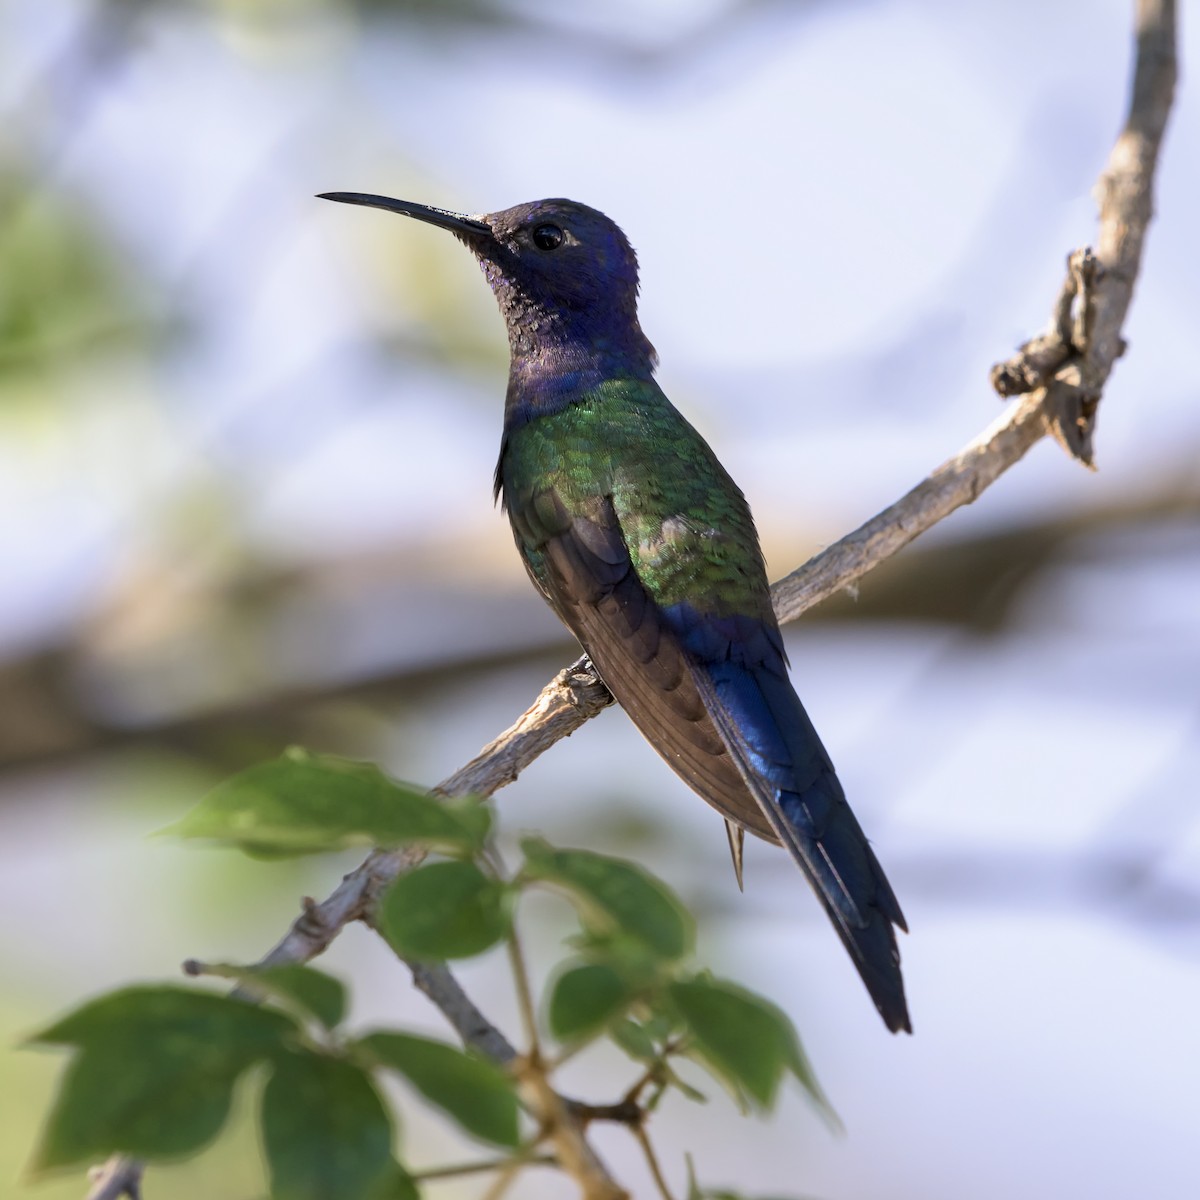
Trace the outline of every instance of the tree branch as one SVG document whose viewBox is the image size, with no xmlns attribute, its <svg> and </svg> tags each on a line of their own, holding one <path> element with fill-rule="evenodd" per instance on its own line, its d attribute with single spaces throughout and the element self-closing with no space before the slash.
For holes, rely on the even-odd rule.
<svg viewBox="0 0 1200 1200">
<path fill-rule="evenodd" d="M 1125 346 L 1120 332 L 1130 303 L 1152 211 L 1153 176 L 1171 106 L 1177 74 L 1175 48 L 1176 18 L 1174 0 L 1138 0 L 1136 7 L 1136 59 L 1129 113 L 1099 182 L 1100 218 L 1094 269 L 1084 251 L 1071 254 L 1067 279 L 1054 302 L 1049 333 L 1028 342 L 1016 356 L 992 371 L 998 391 L 1027 392 L 981 434 L 892 505 L 773 585 L 772 598 L 780 622 L 787 622 L 852 583 L 961 506 L 972 502 L 1053 428 L 1055 410 L 1069 387 L 1090 396 L 1093 417 L 1100 390 Z M 531 761 L 613 702 L 586 656 L 556 675 L 520 719 L 435 789 L 446 796 L 489 795 L 514 780 Z M 409 851 L 373 853 L 323 904 L 305 901 L 305 910 L 286 936 L 263 960 L 264 965 L 308 960 L 323 951 L 347 922 L 365 916 L 374 895 L 417 858 Z M 1072 315 L 1077 301 L 1085 305 L 1083 314 Z M 1062 353 L 1056 357 L 1048 348 L 1057 341 Z M 1012 386 L 1010 378 L 1020 378 L 1027 386 Z"/>
<path fill-rule="evenodd" d="M 132 1200 L 141 1200 L 141 1182 L 145 1166 L 139 1161 L 123 1155 L 114 1155 L 102 1165 L 89 1172 L 91 1185 L 85 1200 L 120 1200 L 123 1196 Z"/>
<path fill-rule="evenodd" d="M 554 1144 L 557 1160 L 581 1185 L 588 1200 L 619 1200 L 627 1194 L 615 1183 L 585 1137 L 586 1122 L 580 1118 L 573 1105 L 550 1086 L 544 1067 L 539 1063 L 523 1059 L 500 1031 L 487 1020 L 444 964 L 425 964 L 409 962 L 415 984 L 442 1011 L 465 1044 L 474 1048 L 514 1071 L 523 1101 L 539 1119 Z"/>
<path fill-rule="evenodd" d="M 1047 432 L 1043 391 L 1016 403 L 981 434 L 892 505 L 772 586 L 772 599 L 780 622 L 787 622 L 853 582 L 960 507 L 973 501 L 1007 469 L 1017 462 Z"/>
<path fill-rule="evenodd" d="M 1054 432 L 1077 456 L 1090 461 L 1090 439 L 1100 392 L 1124 346 L 1120 332 L 1130 303 L 1152 209 L 1152 181 L 1176 83 L 1174 0 L 1138 0 L 1136 64 L 1129 115 L 1099 182 L 1100 224 L 1095 256 L 1072 254 L 1069 277 L 1054 305 L 1050 333 L 1032 341 L 994 373 L 1001 393 L 1026 392 L 995 423 L 890 507 L 774 585 L 771 593 L 780 621 L 788 621 L 855 580 L 961 506 L 973 501 L 1047 433 Z M 581 1120 L 547 1082 L 543 1070 L 526 1070 L 511 1043 L 481 1014 L 445 967 L 411 964 L 416 985 L 443 1011 L 465 1042 L 515 1069 L 531 1106 L 548 1125 L 560 1161 L 590 1197 L 614 1198 L 624 1194 L 589 1147 Z M 526 765 L 612 702 L 586 657 L 556 675 L 522 717 L 436 790 L 445 795 L 489 795 L 516 778 Z M 279 944 L 262 959 L 263 965 L 309 960 L 323 951 L 350 920 L 370 918 L 375 897 L 392 879 L 424 857 L 418 850 L 376 851 L 321 904 L 306 899 L 303 912 Z"/>
</svg>

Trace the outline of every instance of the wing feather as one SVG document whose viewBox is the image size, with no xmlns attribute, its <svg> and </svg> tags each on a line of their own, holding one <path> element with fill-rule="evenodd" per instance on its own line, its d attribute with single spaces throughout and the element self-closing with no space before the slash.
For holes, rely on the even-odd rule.
<svg viewBox="0 0 1200 1200">
<path fill-rule="evenodd" d="M 678 636 L 635 572 L 610 500 L 592 504 L 585 516 L 571 516 L 559 501 L 552 521 L 544 505 L 538 513 L 546 535 L 539 551 L 544 565 L 539 582 L 562 619 L 589 652 L 602 679 L 650 743 L 679 776 L 725 818 L 774 843 L 780 839 L 749 789 L 710 717 Z"/>
</svg>

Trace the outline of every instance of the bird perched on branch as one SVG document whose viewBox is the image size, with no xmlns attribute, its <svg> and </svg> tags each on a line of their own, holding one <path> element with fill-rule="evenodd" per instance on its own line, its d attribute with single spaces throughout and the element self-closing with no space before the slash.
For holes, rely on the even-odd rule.
<svg viewBox="0 0 1200 1200">
<path fill-rule="evenodd" d="M 678 774 L 725 818 L 740 886 L 743 831 L 785 845 L 814 888 L 890 1031 L 910 1030 L 894 927 L 907 928 L 895 895 L 848 804 L 829 757 L 791 684 L 755 528 L 744 497 L 702 437 L 671 404 L 653 378 L 657 355 L 637 321 L 637 258 L 622 231 L 604 213 L 565 199 L 546 199 L 475 218 L 368 194 L 336 192 L 322 198 L 397 212 L 454 233 L 478 259 L 507 324 L 511 363 L 495 488 L 508 513 L 518 548 L 534 584 L 589 654 L 601 678 L 650 743 Z"/>
</svg>

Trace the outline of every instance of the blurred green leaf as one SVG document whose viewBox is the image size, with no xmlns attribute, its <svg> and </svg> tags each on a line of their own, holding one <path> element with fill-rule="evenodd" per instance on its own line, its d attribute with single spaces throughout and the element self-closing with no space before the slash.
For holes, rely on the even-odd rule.
<svg viewBox="0 0 1200 1200">
<path fill-rule="evenodd" d="M 399 1163 L 393 1162 L 378 1185 L 370 1192 L 372 1200 L 421 1200 L 421 1196 L 413 1179 Z"/>
<path fill-rule="evenodd" d="M 708 1097 L 681 1077 L 675 1070 L 668 1066 L 664 1070 L 664 1077 L 671 1087 L 677 1090 L 694 1103 L 708 1104 Z"/>
<path fill-rule="evenodd" d="M 346 1006 L 346 990 L 341 981 L 326 973 L 307 965 L 289 964 L 267 968 L 245 967 L 228 964 L 205 964 L 203 974 L 235 980 L 249 990 L 283 1002 L 285 1007 L 301 1010 L 304 1015 L 313 1017 L 328 1029 L 334 1029 L 344 1018 Z"/>
<path fill-rule="evenodd" d="M 258 1057 L 272 1052 L 298 1028 L 289 1016 L 216 993 L 173 985 L 147 986 L 141 985 L 110 992 L 87 1003 L 30 1038 L 30 1043 L 90 1047 L 134 1032 L 148 1048 L 162 1044 L 175 1045 L 185 1041 L 222 1047 L 226 1051 Z"/>
<path fill-rule="evenodd" d="M 693 942 L 692 920 L 677 897 L 660 881 L 633 863 L 584 850 L 556 850 L 539 838 L 529 838 L 521 842 L 526 858 L 524 875 L 560 886 L 580 903 L 583 918 L 614 925 L 663 959 L 676 960 L 688 952 Z"/>
<path fill-rule="evenodd" d="M 660 1057 L 658 1049 L 653 1040 L 641 1025 L 631 1020 L 625 1019 L 614 1022 L 608 1031 L 615 1043 L 628 1055 L 638 1061 L 651 1063 Z"/>
<path fill-rule="evenodd" d="M 391 1153 L 392 1122 L 369 1076 L 354 1063 L 316 1053 L 293 1052 L 279 1057 L 262 1096 L 262 1139 L 269 1170 L 272 1200 L 375 1200 L 382 1195 L 404 1195 L 394 1189 L 407 1178 L 398 1172 Z"/>
<path fill-rule="evenodd" d="M 717 1078 L 742 1101 L 747 1098 L 766 1111 L 773 1107 L 784 1071 L 792 1070 L 818 1106 L 828 1107 L 805 1059 L 792 1022 L 775 1004 L 737 985 L 703 976 L 670 983 L 667 993 L 691 1033 L 690 1047 Z"/>
<path fill-rule="evenodd" d="M 467 1131 L 484 1140 L 508 1147 L 515 1147 L 519 1140 L 517 1099 L 513 1081 L 500 1067 L 445 1043 L 411 1035 L 382 1031 L 364 1037 L 359 1044 L 382 1064 L 400 1073 L 429 1100 L 459 1122 Z"/>
<path fill-rule="evenodd" d="M 668 1005 L 660 1008 L 660 997 L 656 995 L 650 998 L 650 1003 L 653 1007 L 653 1011 L 647 1016 L 643 1017 L 642 1023 L 648 1035 L 657 1042 L 665 1042 L 670 1035 L 680 1030 L 681 1025 L 678 1013 Z"/>
<path fill-rule="evenodd" d="M 391 846 L 413 842 L 455 849 L 476 850 L 482 845 L 490 824 L 490 810 L 472 800 L 444 801 L 421 789 L 389 779 L 374 765 L 292 748 L 275 760 L 253 766 L 218 785 L 181 820 L 162 832 L 185 838 L 206 838 L 238 846 L 247 852 L 268 855 L 289 855 L 331 851 L 354 845 Z"/>
<path fill-rule="evenodd" d="M 31 1166 L 35 1171 L 121 1152 L 148 1159 L 179 1156 L 199 1149 L 217 1135 L 228 1114 L 234 1082 L 253 1062 L 278 1055 L 298 1030 L 289 1016 L 225 997 L 176 987 L 137 987 L 110 993 L 86 1004 L 31 1039 L 34 1043 L 76 1046 L 79 1051 L 66 1071 Z"/>
<path fill-rule="evenodd" d="M 65 192 L 48 189 L 33 193 L 29 181 L 7 172 L 0 177 L 0 208 L 7 218 L 0 228 L 0 260 L 5 266 L 0 278 L 0 371 L 61 364 L 72 355 L 114 340 L 141 342 L 164 330 L 153 321 L 154 308 L 142 296 L 143 282 L 135 278 L 130 266 L 133 256 L 123 254 L 83 208 L 64 201 Z"/>
<path fill-rule="evenodd" d="M 652 987 L 661 980 L 665 960 L 669 967 L 675 964 L 652 949 L 641 939 L 614 925 L 611 919 L 601 915 L 598 921 L 582 924 L 578 931 L 566 939 L 582 960 L 604 964 L 612 968 L 635 990 L 644 990 Z M 592 915 L 592 909 L 584 917 Z"/>
<path fill-rule="evenodd" d="M 403 956 L 434 961 L 474 956 L 490 948 L 505 936 L 509 927 L 508 891 L 505 886 L 487 878 L 474 864 L 467 862 L 446 862 L 423 866 L 399 877 L 385 894 L 379 912 L 379 927 L 395 950 Z"/>
<path fill-rule="evenodd" d="M 101 1159 L 119 1151 L 143 1159 L 173 1158 L 195 1152 L 214 1139 L 226 1121 L 231 1105 L 233 1088 L 242 1067 L 225 1062 L 200 1067 L 187 1055 L 158 1054 L 151 1060 L 141 1057 L 137 1040 L 121 1039 L 102 1047 L 82 1051 L 68 1064 L 29 1169 L 35 1174 L 47 1169 Z"/>
<path fill-rule="evenodd" d="M 607 964 L 589 963 L 570 968 L 558 976 L 551 993 L 548 1016 L 551 1033 L 561 1041 L 569 1041 L 595 1034 L 626 1009 L 636 995 L 624 979 Z"/>
</svg>

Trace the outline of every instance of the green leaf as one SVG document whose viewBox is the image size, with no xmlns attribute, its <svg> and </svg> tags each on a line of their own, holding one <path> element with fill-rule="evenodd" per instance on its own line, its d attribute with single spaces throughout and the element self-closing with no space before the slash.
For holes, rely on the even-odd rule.
<svg viewBox="0 0 1200 1200">
<path fill-rule="evenodd" d="M 668 1006 L 662 1007 L 654 1007 L 663 1002 L 661 996 L 654 995 L 649 998 L 651 1009 L 649 1015 L 644 1015 L 642 1023 L 648 1035 L 657 1042 L 664 1042 L 681 1028 L 678 1014 Z"/>
<path fill-rule="evenodd" d="M 176 1157 L 195 1151 L 214 1138 L 226 1119 L 236 1079 L 254 1062 L 277 1055 L 298 1029 L 294 1021 L 284 1014 L 219 995 L 173 987 L 137 987 L 114 992 L 90 1002 L 34 1037 L 34 1043 L 76 1046 L 80 1049 L 64 1076 L 30 1168 L 36 1171 L 121 1152 L 148 1159 Z"/>
<path fill-rule="evenodd" d="M 484 1140 L 508 1147 L 515 1147 L 519 1142 L 517 1097 L 512 1079 L 494 1063 L 472 1056 L 449 1044 L 407 1034 L 383 1031 L 366 1036 L 360 1043 L 380 1063 L 404 1075 L 418 1091 L 460 1123 L 467 1131 Z"/>
<path fill-rule="evenodd" d="M 638 1061 L 653 1062 L 661 1057 L 655 1043 L 641 1025 L 628 1019 L 615 1021 L 608 1032 L 615 1043 L 628 1055 Z"/>
<path fill-rule="evenodd" d="M 784 1071 L 791 1070 L 820 1105 L 825 1103 L 805 1060 L 793 1024 L 777 1006 L 757 995 L 734 984 L 701 976 L 669 984 L 668 995 L 691 1033 L 691 1047 L 712 1073 L 740 1099 L 748 1098 L 766 1111 L 773 1107 Z"/>
<path fill-rule="evenodd" d="M 415 1181 L 400 1164 L 393 1162 L 389 1170 L 371 1193 L 372 1200 L 421 1200 Z"/>
<path fill-rule="evenodd" d="M 521 843 L 527 859 L 524 872 L 527 876 L 563 887 L 580 903 L 582 917 L 616 927 L 636 940 L 660 958 L 670 961 L 680 958 L 690 950 L 693 938 L 692 920 L 678 898 L 660 881 L 633 863 L 584 850 L 556 850 L 540 839 L 530 838 Z"/>
<path fill-rule="evenodd" d="M 644 941 L 613 925 L 611 920 L 601 915 L 600 920 L 581 925 L 580 929 L 565 940 L 576 951 L 581 960 L 605 964 L 618 973 L 627 983 L 631 989 L 643 991 L 651 990 L 663 976 L 664 959 L 658 952 L 650 949 Z M 673 968 L 675 963 L 666 963 Z"/>
<path fill-rule="evenodd" d="M 173 985 L 148 986 L 140 985 L 111 992 L 92 1000 L 28 1039 L 35 1044 L 93 1046 L 133 1032 L 148 1048 L 163 1043 L 189 1042 L 218 1045 L 230 1053 L 258 1058 L 277 1049 L 286 1037 L 296 1031 L 295 1022 L 286 1015 L 219 994 Z"/>
<path fill-rule="evenodd" d="M 32 181 L 16 176 L 13 157 L 8 157 L 0 176 L 0 203 L 6 214 L 4 234 L 4 287 L 0 291 L 0 374 L 7 377 L 0 395 L 7 406 L 23 393 L 21 387 L 12 385 L 12 376 L 39 379 L 38 394 L 54 404 L 56 388 L 44 386 L 43 372 L 65 369 L 87 360 L 86 355 L 151 353 L 171 327 L 162 317 L 169 307 L 155 300 L 130 255 L 121 253 L 116 240 L 95 221 L 96 212 L 59 188 L 58 195 L 32 189 Z"/>
<path fill-rule="evenodd" d="M 354 1063 L 316 1053 L 289 1053 L 279 1058 L 262 1096 L 262 1137 L 274 1200 L 375 1200 L 395 1186 L 395 1164 L 391 1154 L 392 1124 L 388 1114 L 369 1076 Z"/>
<path fill-rule="evenodd" d="M 549 1002 L 549 1026 L 554 1036 L 561 1041 L 571 1041 L 595 1034 L 616 1017 L 622 1014 L 636 995 L 623 978 L 607 964 L 590 963 L 567 969 L 556 979 Z"/>
<path fill-rule="evenodd" d="M 423 866 L 399 877 L 385 894 L 378 914 L 380 927 L 390 944 L 401 956 L 436 961 L 474 956 L 492 947 L 506 935 L 509 927 L 509 894 L 504 885 L 489 879 L 470 862 L 446 862 Z"/>
<path fill-rule="evenodd" d="M 109 1046 L 80 1052 L 67 1067 L 29 1168 L 34 1175 L 50 1168 L 82 1163 L 122 1152 L 141 1159 L 169 1159 L 195 1152 L 216 1138 L 227 1118 L 239 1070 L 227 1065 L 199 1067 L 187 1057 L 158 1054 L 150 1065 L 138 1060 L 140 1047 L 134 1040 L 118 1040 Z"/>
<path fill-rule="evenodd" d="M 696 1103 L 704 1104 L 708 1103 L 708 1097 L 681 1077 L 674 1069 L 669 1066 L 664 1070 L 664 1077 L 669 1086 L 679 1091 L 688 1099 Z"/>
<path fill-rule="evenodd" d="M 185 838 L 205 838 L 237 846 L 250 853 L 272 856 L 325 852 L 356 845 L 391 846 L 414 842 L 454 849 L 476 850 L 482 845 L 490 825 L 490 811 L 474 800 L 443 801 L 424 790 L 389 779 L 374 765 L 291 749 L 278 759 L 251 767 L 216 786 L 187 816 L 162 832 Z"/>
<path fill-rule="evenodd" d="M 245 967 L 228 964 L 205 964 L 203 974 L 235 980 L 249 991 L 281 1001 L 284 1005 L 314 1018 L 328 1029 L 334 1029 L 344 1018 L 346 1006 L 346 989 L 340 980 L 312 967 L 294 964 L 265 968 Z"/>
</svg>

